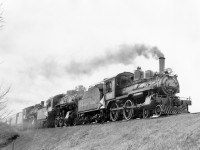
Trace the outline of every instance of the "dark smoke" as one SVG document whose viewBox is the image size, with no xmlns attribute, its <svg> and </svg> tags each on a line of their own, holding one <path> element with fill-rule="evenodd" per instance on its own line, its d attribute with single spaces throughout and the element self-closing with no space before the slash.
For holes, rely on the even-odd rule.
<svg viewBox="0 0 200 150">
<path fill-rule="evenodd" d="M 109 52 L 109 51 L 104 55 L 106 56 L 97 57 L 85 62 L 80 62 L 72 61 L 66 68 L 66 72 L 67 70 L 68 74 L 75 75 L 89 74 L 98 69 L 101 67 L 104 67 L 113 64 L 122 64 L 127 65 L 132 64 L 136 57 L 141 56 L 143 56 L 148 59 L 151 58 L 157 59 L 160 57 L 164 57 L 164 54 L 156 47 L 151 47 L 143 45 L 133 45 L 135 46 L 129 45 L 122 45 L 118 48 L 120 49 L 116 52 Z"/>
</svg>

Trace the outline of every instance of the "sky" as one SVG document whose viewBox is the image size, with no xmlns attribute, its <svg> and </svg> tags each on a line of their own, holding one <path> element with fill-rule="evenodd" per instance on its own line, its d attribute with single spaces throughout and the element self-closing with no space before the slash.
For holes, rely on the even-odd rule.
<svg viewBox="0 0 200 150">
<path fill-rule="evenodd" d="M 12 87 L 7 97 L 9 105 L 9 109 L 14 112 L 18 112 L 25 107 L 48 100 L 46 99 L 57 94 L 64 93 L 78 85 L 83 85 L 87 87 L 101 81 L 106 78 L 111 77 L 121 72 L 127 71 L 132 72 L 140 65 L 143 71 L 148 70 L 158 71 L 158 61 L 151 53 L 147 56 L 143 54 L 130 58 L 133 54 L 129 55 L 130 50 L 136 45 L 143 46 L 149 50 L 155 48 L 165 56 L 166 60 L 166 68 L 171 68 L 178 76 L 180 87 L 179 97 L 192 97 L 192 106 L 188 107 L 191 112 L 200 112 L 199 89 L 199 83 L 198 76 L 200 73 L 200 61 L 199 57 L 200 43 L 200 0 L 145 0 L 126 0 L 122 1 L 116 0 L 61 0 L 57 1 L 53 0 L 0 0 L 1 5 L 0 8 L 3 19 L 3 26 L 0 31 L 0 81 L 3 89 Z M 118 59 L 108 59 L 114 57 Z"/>
</svg>

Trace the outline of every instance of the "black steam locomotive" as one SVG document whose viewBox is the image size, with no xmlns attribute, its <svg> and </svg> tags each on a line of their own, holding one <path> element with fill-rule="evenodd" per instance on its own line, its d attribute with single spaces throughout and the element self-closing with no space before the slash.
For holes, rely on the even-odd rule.
<svg viewBox="0 0 200 150">
<path fill-rule="evenodd" d="M 103 81 L 90 87 L 87 91 L 78 94 L 75 92 L 69 92 L 66 94 L 60 94 L 53 97 L 46 101 L 46 106 L 42 105 L 36 109 L 36 104 L 34 108 L 35 112 L 30 119 L 22 122 L 28 122 L 34 126 L 51 127 L 57 127 L 81 124 L 88 124 L 94 122 L 116 121 L 124 119 L 129 120 L 133 118 L 147 118 L 156 115 L 156 116 L 176 114 L 184 113 L 188 113 L 188 105 L 191 105 L 191 100 L 188 98 L 183 99 L 175 95 L 179 92 L 179 83 L 177 79 L 177 75 L 173 74 L 171 69 L 165 69 L 165 58 L 161 57 L 159 60 L 159 72 L 155 73 L 150 70 L 143 72 L 139 66 L 133 73 L 129 72 L 124 72 L 117 75 L 111 78 L 104 79 Z M 31 114 L 23 114 L 25 116 Z M 26 107 L 23 112 L 27 109 Z"/>
</svg>

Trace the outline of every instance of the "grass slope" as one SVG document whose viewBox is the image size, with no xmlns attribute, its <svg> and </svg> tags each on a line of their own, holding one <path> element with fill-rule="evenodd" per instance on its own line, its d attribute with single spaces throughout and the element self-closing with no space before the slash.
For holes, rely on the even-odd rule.
<svg viewBox="0 0 200 150">
<path fill-rule="evenodd" d="M 183 114 L 185 115 L 180 115 L 160 118 L 144 119 L 127 121 L 112 123 L 90 125 L 70 127 L 66 128 L 50 129 L 42 129 L 34 131 L 29 131 L 25 132 L 16 140 L 15 145 L 15 150 L 61 150 L 65 149 L 70 150 L 77 150 L 81 149 L 86 150 L 94 150 L 98 149 L 115 150 L 117 149 L 122 150 L 135 150 L 139 149 L 150 150 L 169 150 L 167 149 L 195 150 L 200 149 L 200 114 Z M 10 150 L 11 147 L 8 147 L 2 150 Z"/>
<path fill-rule="evenodd" d="M 12 142 L 12 141 L 18 137 L 18 135 L 11 127 L 4 123 L 1 123 L 0 121 L 0 149 L 5 146 Z"/>
</svg>

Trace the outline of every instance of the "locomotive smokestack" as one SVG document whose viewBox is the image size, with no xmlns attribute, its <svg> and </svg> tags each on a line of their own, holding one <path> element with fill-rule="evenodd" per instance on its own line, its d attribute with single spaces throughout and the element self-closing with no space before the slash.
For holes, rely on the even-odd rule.
<svg viewBox="0 0 200 150">
<path fill-rule="evenodd" d="M 163 73 L 165 68 L 165 58 L 163 57 L 159 57 L 159 73 Z"/>
</svg>

